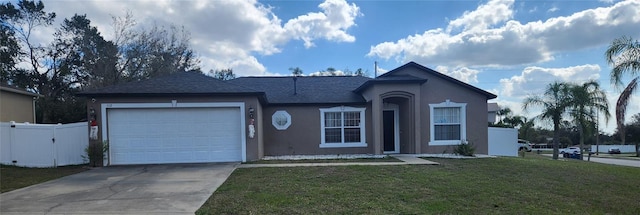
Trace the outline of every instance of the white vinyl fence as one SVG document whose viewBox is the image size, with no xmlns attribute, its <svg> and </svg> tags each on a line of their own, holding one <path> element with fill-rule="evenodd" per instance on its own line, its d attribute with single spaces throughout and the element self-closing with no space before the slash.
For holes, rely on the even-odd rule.
<svg viewBox="0 0 640 215">
<path fill-rule="evenodd" d="M 29 167 L 54 167 L 59 166 L 81 164 L 85 163 L 82 157 L 85 153 L 85 149 L 88 145 L 89 140 L 88 133 L 88 126 L 87 122 L 83 122 L 68 124 L 48 124 L 8 123 L 4 122 L 0 124 L 0 163 L 10 165 Z"/>
<path fill-rule="evenodd" d="M 488 154 L 498 156 L 518 156 L 518 152 L 519 146 L 517 141 L 518 135 L 517 129 L 511 128 L 489 127 L 488 130 Z"/>
<path fill-rule="evenodd" d="M 616 147 L 620 149 L 621 153 L 635 153 L 635 145 L 599 145 L 599 153 L 607 153 L 609 148 L 611 148 Z M 591 150 L 592 152 L 596 152 L 597 145 L 591 145 Z"/>
</svg>

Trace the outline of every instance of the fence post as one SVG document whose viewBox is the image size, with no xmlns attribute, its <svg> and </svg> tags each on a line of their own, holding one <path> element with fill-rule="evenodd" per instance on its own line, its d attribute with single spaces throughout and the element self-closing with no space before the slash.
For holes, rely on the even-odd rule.
<svg viewBox="0 0 640 215">
<path fill-rule="evenodd" d="M 52 149 L 53 167 L 57 167 L 58 152 L 58 148 L 56 143 L 57 131 L 58 127 L 62 125 L 63 124 L 59 123 L 51 127 L 52 129 Z"/>
<path fill-rule="evenodd" d="M 15 126 L 15 121 L 10 121 L 10 127 L 9 150 L 10 153 L 9 157 L 10 159 L 12 164 L 15 165 L 16 165 L 17 161 L 15 160 L 14 159 L 13 145 L 15 141 L 15 130 L 16 124 Z"/>
</svg>

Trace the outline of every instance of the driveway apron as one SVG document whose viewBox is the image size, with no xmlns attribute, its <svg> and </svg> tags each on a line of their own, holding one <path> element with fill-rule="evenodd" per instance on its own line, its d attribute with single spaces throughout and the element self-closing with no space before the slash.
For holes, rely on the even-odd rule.
<svg viewBox="0 0 640 215">
<path fill-rule="evenodd" d="M 234 170 L 238 163 L 211 163 L 209 164 L 185 164 L 117 166 L 99 168 L 36 185 L 6 193 L 0 194 L 0 214 L 193 214 L 228 177 Z"/>
</svg>

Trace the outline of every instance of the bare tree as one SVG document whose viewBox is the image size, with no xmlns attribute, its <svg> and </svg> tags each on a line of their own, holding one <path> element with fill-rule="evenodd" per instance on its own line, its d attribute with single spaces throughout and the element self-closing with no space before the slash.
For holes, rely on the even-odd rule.
<svg viewBox="0 0 640 215">
<path fill-rule="evenodd" d="M 232 69 L 228 68 L 230 69 L 224 69 L 218 70 L 212 71 L 214 70 L 210 70 L 209 73 L 213 74 L 213 77 L 217 79 L 224 80 L 230 80 L 236 78 L 235 74 L 234 74 Z"/>
<path fill-rule="evenodd" d="M 179 27 L 172 25 L 166 27 L 155 24 L 149 29 L 141 28 L 137 28 L 137 24 L 130 12 L 123 17 L 112 17 L 114 33 L 114 43 L 118 48 L 116 70 L 111 80 L 113 84 L 117 83 L 123 80 L 140 80 L 171 73 L 185 71 L 200 71 L 199 64 L 201 62 L 189 44 L 190 40 L 190 33 L 183 27 Z"/>
</svg>

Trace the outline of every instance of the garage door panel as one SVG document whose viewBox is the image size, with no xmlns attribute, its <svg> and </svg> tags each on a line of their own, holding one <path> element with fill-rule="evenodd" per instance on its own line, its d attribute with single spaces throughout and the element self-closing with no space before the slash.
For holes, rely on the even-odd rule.
<svg viewBox="0 0 640 215">
<path fill-rule="evenodd" d="M 241 147 L 240 114 L 239 108 L 169 108 L 163 109 L 158 108 L 154 109 L 108 109 L 108 132 L 110 144 L 111 162 L 117 164 L 179 163 L 240 161 L 242 157 Z"/>
</svg>

